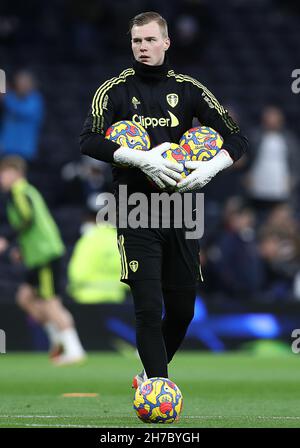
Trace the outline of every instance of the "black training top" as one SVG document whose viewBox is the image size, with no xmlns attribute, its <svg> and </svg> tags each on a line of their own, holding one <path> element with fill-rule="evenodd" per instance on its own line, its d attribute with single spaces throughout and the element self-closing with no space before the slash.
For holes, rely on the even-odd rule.
<svg viewBox="0 0 300 448">
<path fill-rule="evenodd" d="M 234 161 L 238 160 L 248 148 L 247 139 L 241 134 L 237 125 L 210 91 L 197 80 L 187 75 L 177 74 L 171 69 L 167 61 L 159 66 L 151 66 L 135 61 L 132 68 L 126 69 L 119 75 L 103 83 L 95 93 L 89 112 L 80 136 L 80 146 L 82 154 L 88 155 L 98 160 L 113 163 L 113 152 L 120 147 L 114 142 L 105 139 L 105 133 L 109 126 L 120 120 L 128 120 L 139 123 L 146 129 L 150 137 L 151 147 L 166 142 L 178 143 L 183 133 L 192 127 L 193 118 L 197 117 L 202 125 L 211 127 L 220 133 L 224 140 L 223 145 Z M 153 187 L 141 171 L 133 168 L 124 168 L 113 166 L 113 174 L 115 185 L 124 184 L 128 186 L 128 191 L 153 191 Z"/>
</svg>

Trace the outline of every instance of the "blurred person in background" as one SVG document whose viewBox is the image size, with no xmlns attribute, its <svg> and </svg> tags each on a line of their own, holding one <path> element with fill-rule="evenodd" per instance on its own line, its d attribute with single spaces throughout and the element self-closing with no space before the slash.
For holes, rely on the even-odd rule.
<svg viewBox="0 0 300 448">
<path fill-rule="evenodd" d="M 84 60 L 96 57 L 105 50 L 106 31 L 107 23 L 105 18 L 109 11 L 106 2 L 97 0 L 89 0 L 88 2 L 84 2 L 81 0 L 64 0 L 64 26 L 69 32 L 69 37 L 71 37 L 71 41 L 69 43 L 70 50 L 66 56 L 64 53 L 64 58 L 72 56 L 77 59 L 80 63 Z"/>
<path fill-rule="evenodd" d="M 76 201 L 81 204 L 84 202 L 87 209 L 97 211 L 96 199 L 97 195 L 104 192 L 112 191 L 112 179 L 111 170 L 108 164 L 83 155 L 79 161 L 70 162 L 63 166 L 61 173 L 62 179 L 64 183 L 63 194 L 65 201 L 69 203 Z"/>
<path fill-rule="evenodd" d="M 285 119 L 282 110 L 274 106 L 269 106 L 262 110 L 261 123 L 261 129 L 256 132 L 252 137 L 251 148 L 253 152 L 251 160 L 251 164 L 248 175 L 248 194 L 259 213 L 262 220 L 272 208 L 278 204 L 285 203 L 290 201 L 296 205 L 295 193 L 300 180 L 300 146 L 294 135 L 285 127 Z"/>
<path fill-rule="evenodd" d="M 17 292 L 17 304 L 38 323 L 43 326 L 49 339 L 50 347 L 50 357 L 56 365 L 70 364 L 81 361 L 86 357 L 75 328 L 73 319 L 71 314 L 62 304 L 57 293 L 59 288 L 61 258 L 65 250 L 59 231 L 52 217 L 44 200 L 36 188 L 27 182 L 26 175 L 26 162 L 18 156 L 7 156 L 0 161 L 0 187 L 7 195 L 7 217 L 12 229 L 11 234 L 0 238 L 0 254 L 9 249 L 10 243 L 16 239 L 19 247 L 21 259 L 26 268 L 26 280 L 19 288 Z M 17 258 L 15 251 L 13 259 Z"/>
<path fill-rule="evenodd" d="M 206 252 L 206 262 L 210 277 L 214 278 L 215 288 L 217 284 L 218 291 L 215 290 L 219 295 L 233 299 L 255 299 L 261 287 L 263 275 L 261 259 L 257 247 L 255 228 L 255 215 L 249 204 L 239 197 L 232 197 L 227 202 L 224 209 L 223 218 L 223 229 L 220 233 L 219 237 L 215 242 Z"/>
<path fill-rule="evenodd" d="M 81 236 L 75 245 L 68 266 L 68 293 L 75 301 L 83 304 L 108 302 L 111 303 L 121 303 L 125 298 L 128 286 L 119 281 L 119 277 L 121 266 L 119 252 L 115 243 L 117 238 L 117 230 L 112 224 L 103 222 L 96 223 L 96 213 L 91 210 L 88 213 L 81 227 Z M 84 261 L 88 259 L 88 263 Z"/>
<path fill-rule="evenodd" d="M 283 301 L 292 300 L 294 297 L 294 282 L 297 272 L 293 257 L 291 257 L 290 245 L 287 246 L 287 242 L 280 231 L 264 225 L 260 230 L 258 234 L 258 242 L 259 252 L 263 262 L 264 275 L 262 287 L 258 299 L 262 302 L 272 303 L 278 301 Z"/>
<path fill-rule="evenodd" d="M 207 43 L 210 42 L 213 36 L 216 25 L 210 12 L 210 9 L 206 1 L 200 0 L 183 0 L 172 3 L 173 17 L 169 20 L 172 34 L 176 35 L 176 39 L 171 47 L 170 52 L 171 58 L 178 63 L 190 63 L 190 55 L 195 53 L 195 48 L 203 55 L 207 48 Z"/>
<path fill-rule="evenodd" d="M 31 162 L 37 157 L 39 136 L 44 117 L 44 102 L 42 96 L 37 89 L 36 82 L 32 74 L 28 71 L 23 70 L 16 73 L 14 77 L 12 87 L 1 99 L 2 109 L 2 116 L 0 124 L 0 156 L 11 155 L 19 155 L 27 161 Z"/>
<path fill-rule="evenodd" d="M 261 230 L 262 234 L 272 235 L 277 244 L 277 250 L 273 257 L 271 256 L 269 260 L 274 271 L 274 266 L 280 271 L 280 275 L 284 275 L 288 280 L 294 284 L 293 289 L 293 293 L 295 297 L 299 295 L 297 291 L 297 279 L 299 278 L 300 270 L 300 233 L 299 224 L 295 216 L 295 212 L 289 204 L 284 204 L 276 206 L 267 217 L 264 225 Z"/>
<path fill-rule="evenodd" d="M 205 233 L 201 240 L 201 246 L 208 244 L 208 245 L 218 237 L 219 225 L 223 218 L 224 208 L 227 201 L 232 197 L 246 197 L 245 182 L 245 175 L 249 163 L 248 158 L 248 154 L 244 153 L 240 159 L 235 162 L 232 166 L 218 175 L 201 190 L 205 195 L 205 207 L 204 211 L 205 215 Z M 226 109 L 234 121 L 239 124 L 243 122 L 240 112 L 237 107 L 227 104 Z M 195 126 L 202 126 L 198 122 Z"/>
<path fill-rule="evenodd" d="M 280 204 L 272 209 L 272 210 L 268 215 L 265 222 L 266 226 L 277 230 L 288 237 L 294 240 L 296 251 L 300 256 L 300 234 L 299 223 L 296 218 L 296 215 L 294 210 L 290 204 Z"/>
</svg>

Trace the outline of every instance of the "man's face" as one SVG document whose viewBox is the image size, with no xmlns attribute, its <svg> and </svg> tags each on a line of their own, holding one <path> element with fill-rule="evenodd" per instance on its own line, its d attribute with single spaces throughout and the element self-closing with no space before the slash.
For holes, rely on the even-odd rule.
<svg viewBox="0 0 300 448">
<path fill-rule="evenodd" d="M 163 63 L 165 55 L 165 51 L 169 48 L 170 44 L 170 39 L 163 36 L 161 29 L 157 22 L 151 22 L 147 24 L 140 26 L 133 26 L 131 33 L 131 37 L 132 49 L 134 57 L 137 61 L 145 64 L 153 66 L 160 65 Z"/>
<path fill-rule="evenodd" d="M 29 93 L 34 89 L 34 84 L 32 76 L 29 73 L 25 72 L 21 72 L 17 73 L 14 80 L 15 84 L 15 91 L 16 91 L 18 95 L 25 96 Z"/>
<path fill-rule="evenodd" d="M 12 168 L 6 168 L 0 171 L 0 187 L 4 192 L 10 191 L 10 190 L 12 186 L 20 177 L 20 173 L 14 169 Z"/>
<path fill-rule="evenodd" d="M 272 131 L 279 131 L 283 128 L 284 122 L 284 118 L 283 114 L 281 110 L 275 107 L 267 107 L 263 112 L 262 118 L 265 129 Z"/>
</svg>

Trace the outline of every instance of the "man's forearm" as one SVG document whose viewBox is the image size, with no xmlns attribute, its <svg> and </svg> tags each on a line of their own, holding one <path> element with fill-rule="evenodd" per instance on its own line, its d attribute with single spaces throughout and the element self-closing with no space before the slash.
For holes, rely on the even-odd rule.
<svg viewBox="0 0 300 448">
<path fill-rule="evenodd" d="M 222 147 L 227 150 L 233 161 L 236 161 L 242 157 L 242 155 L 246 153 L 248 149 L 248 139 L 244 136 L 239 133 L 234 133 L 225 137 Z"/>
<path fill-rule="evenodd" d="M 97 160 L 106 162 L 113 163 L 113 154 L 120 146 L 116 143 L 106 139 L 100 134 L 96 133 L 86 133 L 80 135 L 80 150 L 83 155 L 87 155 Z"/>
</svg>

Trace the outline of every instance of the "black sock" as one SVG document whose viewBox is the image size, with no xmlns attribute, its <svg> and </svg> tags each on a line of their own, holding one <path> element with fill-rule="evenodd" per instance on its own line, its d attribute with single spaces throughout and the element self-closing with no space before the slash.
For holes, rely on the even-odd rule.
<svg viewBox="0 0 300 448">
<path fill-rule="evenodd" d="M 170 362 L 181 344 L 184 338 L 189 325 L 193 318 L 196 294 L 196 289 L 192 287 L 178 290 L 164 289 L 163 293 L 165 308 L 165 314 L 163 319 L 162 328 L 167 354 L 168 363 Z"/>
</svg>

